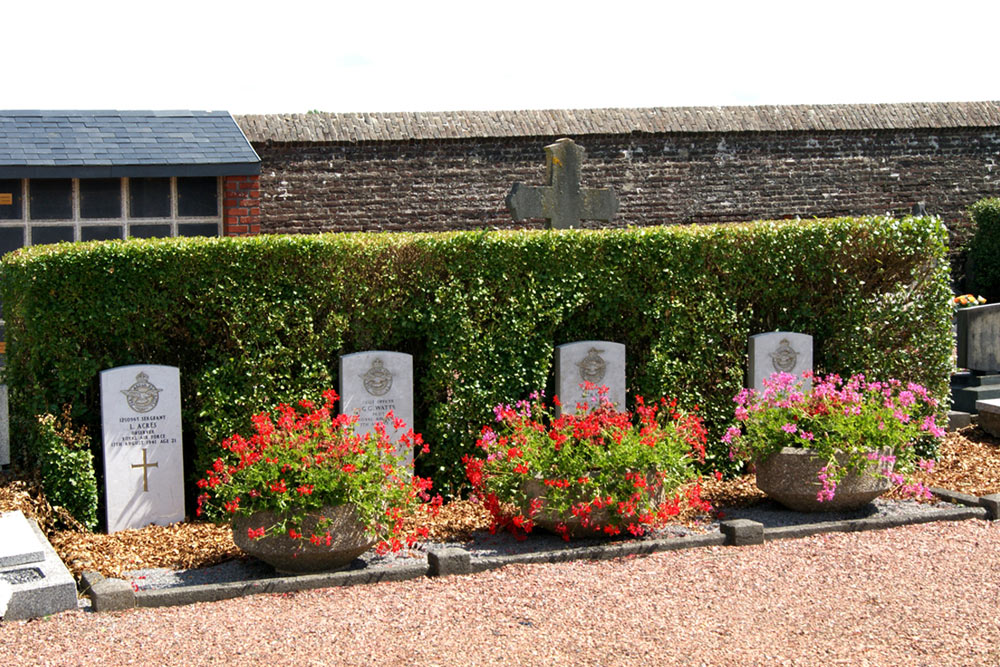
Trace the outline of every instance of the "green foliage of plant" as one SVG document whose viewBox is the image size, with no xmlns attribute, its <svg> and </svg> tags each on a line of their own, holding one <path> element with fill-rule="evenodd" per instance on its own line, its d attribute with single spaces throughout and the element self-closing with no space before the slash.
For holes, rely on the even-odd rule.
<svg viewBox="0 0 1000 667">
<path fill-rule="evenodd" d="M 991 303 L 1000 300 L 1000 198 L 987 198 L 975 203 L 968 209 L 975 228 L 973 238 L 969 241 L 968 256 L 972 269 L 970 291 L 981 292 Z"/>
<path fill-rule="evenodd" d="M 303 399 L 298 407 L 282 404 L 252 417 L 254 433 L 246 438 L 236 434 L 224 440 L 216 450 L 217 457 L 198 482 L 197 514 L 224 524 L 236 516 L 250 517 L 259 512 L 270 512 L 281 519 L 276 524 L 248 530 L 249 540 L 273 536 L 330 545 L 329 519 L 320 520 L 309 531 L 305 527 L 307 516 L 329 507 L 350 505 L 380 551 L 399 551 L 405 541 L 411 546 L 419 535 L 405 533 L 405 518 L 410 516 L 421 500 L 429 501 L 430 480 L 407 473 L 405 460 L 387 434 L 387 428 L 403 428 L 406 424 L 377 422 L 375 431 L 361 436 L 354 433 L 355 416 L 337 415 L 333 407 L 339 397 L 333 390 L 324 391 L 322 407 Z M 401 437 L 401 446 L 426 450 L 418 435 L 409 428 Z"/>
<path fill-rule="evenodd" d="M 136 362 L 180 367 L 187 471 L 205 470 L 215 457 L 206 452 L 233 432 L 249 432 L 249 416 L 265 406 L 307 397 L 317 401 L 323 388 L 336 385 L 339 355 L 376 348 L 414 355 L 415 425 L 432 447 L 419 472 L 433 476 L 437 489 L 457 491 L 463 484 L 462 455 L 471 451 L 493 405 L 522 399 L 537 387 L 552 387 L 553 347 L 576 340 L 610 340 L 626 344 L 628 395 L 675 396 L 688 408 L 697 403 L 710 433 L 707 469 L 728 469 L 728 448 L 713 442 L 731 422 L 731 398 L 743 385 L 748 334 L 785 329 L 814 335 L 816 372 L 859 373 L 921 383 L 939 400 L 946 399 L 952 347 L 945 228 L 933 218 L 864 218 L 642 229 L 267 236 L 244 238 L 135 240 L 33 247 L 6 255 L 0 265 L 0 285 L 7 323 L 8 367 L 14 442 L 33 416 L 71 402 L 75 422 L 99 429 L 98 371 Z"/>
<path fill-rule="evenodd" d="M 53 414 L 39 415 L 34 423 L 30 441 L 33 456 L 39 467 L 45 495 L 49 503 L 63 508 L 86 528 L 93 530 L 97 525 L 98 491 L 90 439 L 84 430 L 75 430 L 69 416 L 70 408 L 66 408 L 59 419 Z"/>
<path fill-rule="evenodd" d="M 926 438 L 940 439 L 946 433 L 937 423 L 938 402 L 921 385 L 890 379 L 884 382 L 858 374 L 845 381 L 838 376 L 812 377 L 812 387 L 805 390 L 802 378 L 785 373 L 777 373 L 764 380 L 764 390 L 744 389 L 736 395 L 734 415 L 740 426 L 731 426 L 723 437 L 739 457 L 751 462 L 761 461 L 786 447 L 808 449 L 827 463 L 819 473 L 817 499 L 821 502 L 833 500 L 838 482 L 851 473 L 887 478 L 897 485 L 903 485 L 918 463 L 917 443 Z M 927 488 L 916 482 L 906 485 L 905 491 L 928 498 L 933 497 Z M 838 463 L 837 454 L 843 455 L 844 461 Z"/>
</svg>

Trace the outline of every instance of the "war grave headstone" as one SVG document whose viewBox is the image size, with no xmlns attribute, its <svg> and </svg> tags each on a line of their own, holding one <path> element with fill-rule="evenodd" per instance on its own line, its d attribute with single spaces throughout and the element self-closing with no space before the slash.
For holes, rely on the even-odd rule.
<svg viewBox="0 0 1000 667">
<path fill-rule="evenodd" d="M 516 222 L 537 217 L 546 219 L 546 228 L 561 229 L 579 227 L 581 220 L 611 221 L 619 208 L 614 190 L 605 188 L 582 188 L 580 184 L 584 149 L 567 137 L 545 147 L 547 170 L 547 186 L 528 186 L 515 182 L 506 199 L 506 204 Z"/>
<path fill-rule="evenodd" d="M 576 405 L 583 397 L 582 385 L 586 382 L 590 382 L 599 387 L 608 386 L 608 397 L 618 410 L 626 410 L 626 396 L 625 373 L 626 363 L 625 344 L 606 341 L 578 341 L 560 345 L 555 348 L 555 390 L 563 406 L 556 408 L 557 414 L 572 414 L 576 412 Z"/>
<path fill-rule="evenodd" d="M 958 367 L 989 373 L 997 373 L 1000 369 L 1000 303 L 959 309 L 956 313 Z"/>
<path fill-rule="evenodd" d="M 8 388 L 6 384 L 0 384 L 0 466 L 9 465 L 10 461 L 9 417 Z"/>
<path fill-rule="evenodd" d="M 4 620 L 22 620 L 44 616 L 77 607 L 76 583 L 72 576 L 34 521 L 29 521 L 21 511 L 0 514 L 0 617 Z"/>
<path fill-rule="evenodd" d="M 813 370 L 813 339 L 811 335 L 799 333 L 777 331 L 753 335 L 748 338 L 748 362 L 747 387 L 760 391 L 764 389 L 763 380 L 777 372 L 786 373 L 801 377 L 803 372 Z M 802 382 L 805 390 L 811 389 L 811 382 L 807 379 Z"/>
<path fill-rule="evenodd" d="M 372 431 L 377 420 L 383 420 L 389 411 L 406 423 L 406 429 L 396 429 L 390 424 L 385 425 L 387 434 L 392 441 L 398 442 L 407 429 L 414 428 L 413 387 L 413 360 L 410 354 L 388 351 L 365 351 L 340 356 L 339 391 L 341 399 L 341 413 L 346 414 L 357 414 L 359 418 L 355 425 L 355 433 L 362 435 Z M 397 454 L 405 454 L 407 466 L 413 461 L 414 452 L 409 448 L 405 452 L 398 448 Z"/>
<path fill-rule="evenodd" d="M 979 403 L 986 402 L 986 411 L 990 410 L 988 401 L 1000 398 L 1000 310 L 1000 303 L 959 309 L 955 314 L 957 358 L 958 367 L 968 369 L 968 372 L 955 374 L 952 378 L 952 410 L 949 414 L 949 425 L 959 426 L 965 422 L 970 414 L 979 412 Z"/>
<path fill-rule="evenodd" d="M 179 371 L 176 367 L 156 365 L 132 365 L 102 371 L 100 375 L 104 464 L 108 533 L 152 524 L 167 525 L 184 519 L 183 457 Z"/>
<path fill-rule="evenodd" d="M 955 314 L 957 343 L 957 367 L 968 369 L 969 373 L 957 374 L 952 378 L 952 411 L 949 415 L 950 424 L 963 413 L 979 413 L 978 403 L 1000 398 L 1000 303 L 959 309 Z"/>
</svg>

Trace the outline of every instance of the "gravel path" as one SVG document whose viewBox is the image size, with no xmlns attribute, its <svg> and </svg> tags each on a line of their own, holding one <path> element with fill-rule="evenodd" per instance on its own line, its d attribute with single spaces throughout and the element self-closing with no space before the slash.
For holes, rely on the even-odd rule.
<svg viewBox="0 0 1000 667">
<path fill-rule="evenodd" d="M 253 597 L 182 607 L 109 613 L 67 612 L 41 621 L 0 623 L 0 665 L 31 664 L 223 664 L 472 665 L 483 664 L 936 665 L 1000 665 L 1000 524 L 972 520 L 926 524 L 873 532 L 829 534 L 750 547 L 713 547 L 610 561 L 513 566 L 476 575 Z"/>
</svg>

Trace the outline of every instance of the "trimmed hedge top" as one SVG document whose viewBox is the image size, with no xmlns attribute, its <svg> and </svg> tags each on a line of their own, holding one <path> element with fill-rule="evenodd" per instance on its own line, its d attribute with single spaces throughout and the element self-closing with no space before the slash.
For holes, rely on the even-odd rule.
<svg viewBox="0 0 1000 667">
<path fill-rule="evenodd" d="M 433 450 L 420 466 L 443 488 L 461 482 L 460 455 L 473 447 L 480 426 L 492 420 L 492 405 L 522 398 L 537 387 L 552 387 L 553 346 L 576 340 L 610 340 L 626 344 L 628 395 L 675 396 L 688 408 L 697 403 L 713 434 L 720 434 L 730 422 L 732 397 L 744 383 L 747 336 L 776 329 L 813 334 L 817 372 L 860 372 L 921 382 L 943 401 L 947 394 L 952 348 L 945 228 L 934 218 L 865 218 L 614 230 L 463 232 L 436 234 L 342 234 L 204 239 L 134 240 L 33 247 L 4 256 L 0 268 L 8 342 L 7 379 L 11 394 L 13 443 L 39 413 L 58 413 L 63 404 L 72 404 L 74 421 L 100 433 L 99 371 L 136 362 L 176 365 L 181 373 L 187 471 L 194 479 L 214 455 L 212 446 L 236 430 L 247 430 L 250 414 L 276 402 L 318 397 L 323 388 L 335 387 L 339 355 L 376 348 L 413 354 L 416 424 Z M 719 445 L 709 451 L 709 468 L 729 467 L 728 452 Z"/>
</svg>

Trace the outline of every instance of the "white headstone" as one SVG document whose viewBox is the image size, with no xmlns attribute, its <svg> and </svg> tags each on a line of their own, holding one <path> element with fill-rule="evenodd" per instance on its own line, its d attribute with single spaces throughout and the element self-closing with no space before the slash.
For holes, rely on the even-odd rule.
<svg viewBox="0 0 1000 667">
<path fill-rule="evenodd" d="M 0 466 L 6 465 L 10 465 L 9 415 L 8 392 L 8 388 L 5 383 L 0 386 Z"/>
<path fill-rule="evenodd" d="M 759 391 L 763 390 L 763 381 L 775 373 L 782 372 L 801 377 L 803 372 L 813 370 L 813 339 L 811 335 L 798 333 L 778 331 L 753 335 L 748 338 L 748 367 L 747 386 Z M 807 391 L 811 386 L 811 381 L 805 380 L 802 385 Z"/>
<path fill-rule="evenodd" d="M 555 390 L 562 404 L 561 408 L 556 409 L 557 414 L 565 413 L 570 414 L 575 413 L 577 404 L 584 396 L 581 385 L 589 381 L 598 387 L 607 386 L 609 399 L 620 412 L 626 409 L 625 365 L 626 361 L 625 348 L 623 344 L 606 341 L 580 341 L 557 346 L 555 350 Z"/>
<path fill-rule="evenodd" d="M 985 305 L 959 309 L 956 313 L 957 339 L 957 367 L 976 371 L 991 372 L 1000 371 L 1000 304 Z"/>
<path fill-rule="evenodd" d="M 389 411 L 406 423 L 406 429 L 396 429 L 390 424 L 386 424 L 386 432 L 392 441 L 397 442 L 406 430 L 414 428 L 413 387 L 413 367 L 412 356 L 404 353 L 384 351 L 366 351 L 340 356 L 339 379 L 342 414 L 357 414 L 359 418 L 355 425 L 355 432 L 362 435 L 372 431 L 377 420 L 383 420 Z M 398 449 L 397 454 L 405 454 L 407 466 L 413 461 L 414 452 L 409 448 L 404 452 Z"/>
<path fill-rule="evenodd" d="M 105 485 L 106 489 L 108 532 L 154 524 L 165 525 L 184 519 L 183 457 L 179 371 L 176 367 L 154 365 L 133 365 L 102 371 L 100 375 Z"/>
<path fill-rule="evenodd" d="M 43 547 L 32 530 L 25 516 L 19 509 L 15 511 L 0 514 L 0 568 L 38 562 L 44 559 Z"/>
</svg>

